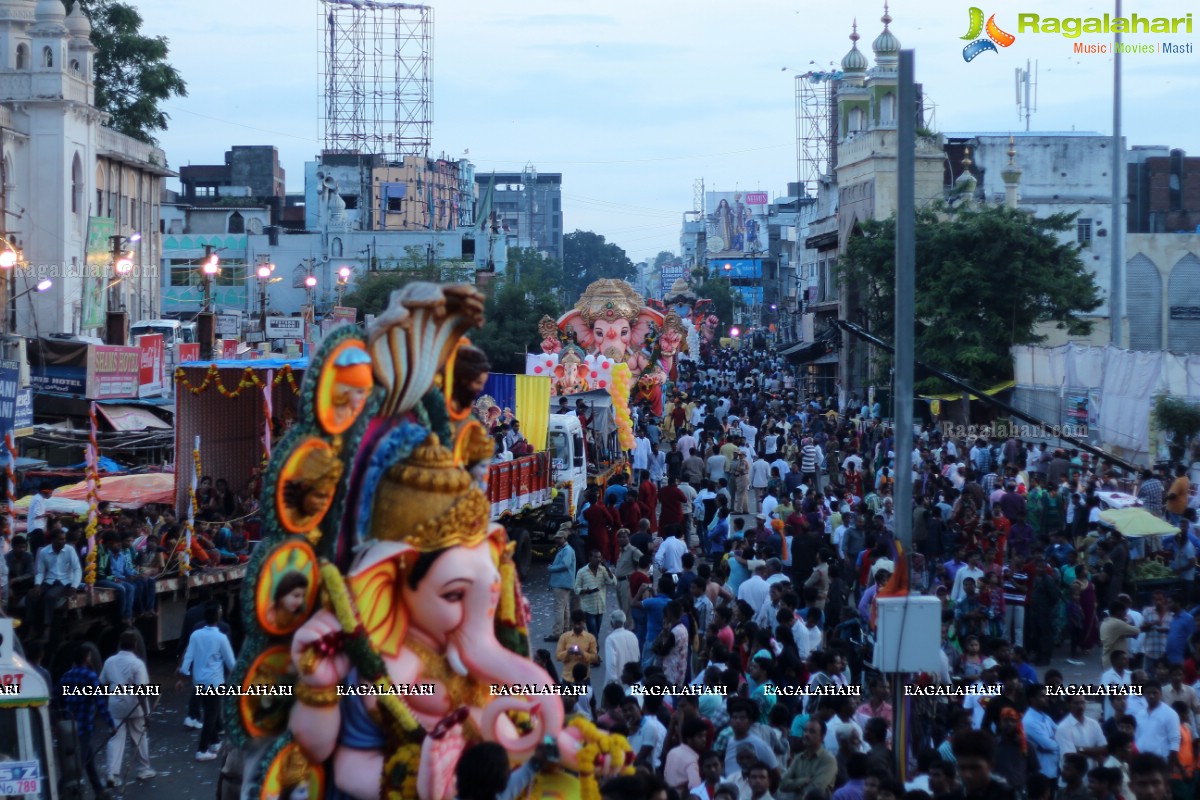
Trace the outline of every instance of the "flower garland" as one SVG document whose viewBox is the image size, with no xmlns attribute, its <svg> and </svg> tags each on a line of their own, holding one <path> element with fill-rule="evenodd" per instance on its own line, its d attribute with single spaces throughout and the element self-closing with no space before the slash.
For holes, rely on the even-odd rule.
<svg viewBox="0 0 1200 800">
<path fill-rule="evenodd" d="M 417 785 L 421 748 L 420 744 L 407 744 L 399 747 L 391 758 L 387 760 L 384 770 L 386 790 L 386 800 L 417 800 L 418 796 Z"/>
<path fill-rule="evenodd" d="M 14 500 L 16 493 L 15 470 L 15 460 L 17 455 L 14 443 L 14 435 L 12 430 L 4 433 L 4 444 L 8 456 L 5 467 L 7 487 L 7 506 L 6 511 L 8 519 L 7 531 L 10 537 L 14 531 L 16 518 Z"/>
<path fill-rule="evenodd" d="M 584 743 L 577 756 L 579 767 L 580 789 L 580 800 L 600 800 L 601 796 L 598 781 L 595 775 L 596 762 L 603 755 L 614 761 L 622 764 L 621 775 L 630 775 L 634 773 L 634 767 L 626 765 L 633 750 L 624 736 L 603 732 L 591 722 L 581 717 L 576 717 L 569 724 L 582 734 Z"/>
<path fill-rule="evenodd" d="M 180 574 L 186 576 L 190 571 L 190 561 L 195 517 L 199 511 L 197 492 L 198 483 L 202 470 L 200 452 L 200 437 L 196 436 L 192 453 L 193 461 L 193 472 L 189 490 L 189 511 L 185 529 L 185 546 L 180 559 Z"/>
<path fill-rule="evenodd" d="M 95 584 L 97 577 L 98 548 L 96 535 L 98 528 L 98 492 L 100 485 L 97 466 L 98 460 L 97 419 L 96 402 L 91 402 L 89 409 L 89 442 L 86 455 L 88 516 L 86 530 L 88 550 L 84 572 L 84 581 L 89 587 Z"/>
<path fill-rule="evenodd" d="M 226 387 L 220 377 L 220 368 L 214 363 L 209 366 L 202 383 L 198 386 L 192 385 L 182 367 L 176 369 L 174 376 L 175 382 L 197 397 L 214 384 L 221 395 L 230 399 L 237 399 L 246 388 L 264 388 L 268 385 L 259 376 L 253 367 L 247 366 L 243 371 L 236 388 L 231 390 Z M 290 364 L 285 364 L 278 375 L 269 380 L 272 385 L 278 385 L 286 381 L 296 395 L 300 395 L 300 389 Z"/>
</svg>

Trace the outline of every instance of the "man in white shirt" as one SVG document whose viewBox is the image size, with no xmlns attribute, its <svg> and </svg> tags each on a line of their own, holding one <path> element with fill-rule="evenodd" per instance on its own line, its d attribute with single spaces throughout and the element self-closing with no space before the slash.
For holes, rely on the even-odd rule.
<svg viewBox="0 0 1200 800">
<path fill-rule="evenodd" d="M 82 582 L 82 573 L 78 553 L 74 547 L 66 545 L 66 531 L 59 527 L 48 546 L 42 547 L 38 552 L 35 565 L 34 586 L 27 598 L 30 608 L 29 619 L 36 639 L 49 628 L 54 610 L 60 600 L 65 600 L 79 588 Z"/>
<path fill-rule="evenodd" d="M 640 663 L 641 657 L 637 636 L 634 632 L 625 628 L 626 617 L 623 611 L 615 610 L 609 614 L 612 628 L 605 640 L 603 663 L 605 671 L 606 683 L 620 683 L 620 677 L 625 664 L 633 662 Z"/>
<path fill-rule="evenodd" d="M 639 431 L 634 443 L 634 448 L 632 452 L 632 465 L 635 472 L 635 479 L 639 485 L 645 478 L 649 469 L 649 463 L 651 452 L 650 441 L 644 429 Z"/>
<path fill-rule="evenodd" d="M 1090 759 L 1092 765 L 1100 763 L 1106 756 L 1106 740 L 1099 722 L 1085 714 L 1087 700 L 1081 696 L 1074 696 L 1069 701 L 1069 714 L 1059 724 L 1055 736 L 1060 752 L 1060 769 L 1062 756 L 1077 752 Z M 1178 726 L 1176 726 L 1176 741 L 1178 741 Z M 1139 719 L 1139 730 L 1142 725 Z"/>
<path fill-rule="evenodd" d="M 109 712 L 120 727 L 108 741 L 106 757 L 108 773 L 111 781 L 122 773 L 121 765 L 123 761 L 127 731 L 134 741 L 139 768 L 136 774 L 140 781 L 155 777 L 157 773 L 150 765 L 148 741 L 146 733 L 146 718 L 150 709 L 147 696 L 115 695 L 108 698 Z M 100 684 L 112 688 L 127 686 L 146 686 L 149 682 L 147 667 L 135 653 L 138 640 L 137 631 L 127 630 L 122 632 L 119 641 L 119 651 L 105 662 L 98 677 Z"/>
<path fill-rule="evenodd" d="M 48 523 L 47 508 L 48 502 L 53 490 L 49 487 L 44 486 L 32 496 L 27 512 L 27 528 L 29 532 L 40 529 L 45 533 Z"/>
<path fill-rule="evenodd" d="M 687 552 L 687 546 L 683 538 L 683 531 L 682 527 L 677 530 L 677 535 L 667 535 L 655 554 L 654 561 L 655 566 L 664 574 L 678 574 L 683 571 L 682 560 L 683 554 Z"/>
<path fill-rule="evenodd" d="M 1122 650 L 1116 650 L 1110 655 L 1111 667 L 1100 675 L 1098 682 L 1098 686 L 1119 685 L 1127 686 L 1131 684 L 1131 674 L 1128 670 L 1128 654 Z M 1113 713 L 1112 705 L 1106 695 L 1103 699 L 1103 714 L 1102 719 L 1106 721 L 1112 717 Z"/>
<path fill-rule="evenodd" d="M 1181 737 L 1179 715 L 1162 701 L 1162 690 L 1159 682 L 1151 680 L 1143 684 L 1143 692 L 1146 703 L 1146 709 L 1135 714 L 1137 725 L 1135 732 L 1135 744 L 1139 753 L 1153 752 L 1167 761 L 1171 768 L 1179 768 L 1179 752 Z"/>
<path fill-rule="evenodd" d="M 963 582 L 966 578 L 973 578 L 978 586 L 985 572 L 980 568 L 982 556 L 977 549 L 968 555 L 968 564 L 957 571 L 951 593 L 951 598 L 954 603 L 960 603 L 964 597 Z"/>
<path fill-rule="evenodd" d="M 666 736 L 666 728 L 653 716 L 643 715 L 638 701 L 632 697 L 627 697 L 622 701 L 621 708 L 622 715 L 630 734 L 626 737 L 634 755 L 635 763 L 645 764 L 652 772 L 657 771 L 661 763 L 662 751 Z"/>
<path fill-rule="evenodd" d="M 761 560 L 754 560 L 748 563 L 752 573 L 751 577 L 742 582 L 738 590 L 738 600 L 742 600 L 748 603 L 756 614 L 769 599 L 769 586 L 765 578 L 767 570 L 766 562 Z"/>
<path fill-rule="evenodd" d="M 697 439 L 689 432 L 679 437 L 676 443 L 677 449 L 682 455 L 684 460 L 690 458 L 692 451 L 696 449 L 697 445 Z"/>
</svg>

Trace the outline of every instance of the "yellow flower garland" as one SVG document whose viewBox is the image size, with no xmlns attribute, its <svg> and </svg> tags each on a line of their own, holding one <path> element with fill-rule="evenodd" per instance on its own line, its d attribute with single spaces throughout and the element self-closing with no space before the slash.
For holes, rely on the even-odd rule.
<svg viewBox="0 0 1200 800">
<path fill-rule="evenodd" d="M 596 762 L 601 754 L 609 756 L 610 760 L 625 765 L 626 753 L 632 753 L 632 749 L 625 737 L 620 735 L 602 732 L 591 722 L 581 717 L 576 717 L 570 722 L 570 726 L 575 728 L 582 734 L 585 743 L 578 755 L 581 800 L 601 800 L 599 783 L 595 776 Z M 621 775 L 629 775 L 634 773 L 633 766 L 622 766 Z"/>
<path fill-rule="evenodd" d="M 389 782 L 386 792 L 386 800 L 417 800 L 418 796 L 417 787 L 417 780 L 421 751 L 421 746 L 417 744 L 407 744 L 399 747 L 394 754 L 385 764 L 384 773 Z M 399 787 L 392 787 L 390 783 L 392 777 L 402 768 L 404 777 Z"/>
<path fill-rule="evenodd" d="M 218 366 L 214 363 L 209 366 L 202 383 L 198 386 L 192 385 L 182 367 L 176 369 L 174 376 L 176 382 L 192 394 L 197 396 L 207 390 L 209 386 L 215 384 L 218 391 L 224 397 L 235 399 L 247 388 L 264 388 L 265 384 L 253 367 L 247 366 L 243 371 L 236 389 L 230 390 L 222 383 Z M 285 364 L 273 380 L 273 385 L 278 385 L 286 380 L 293 392 L 298 395 L 300 391 L 290 364 Z"/>
</svg>

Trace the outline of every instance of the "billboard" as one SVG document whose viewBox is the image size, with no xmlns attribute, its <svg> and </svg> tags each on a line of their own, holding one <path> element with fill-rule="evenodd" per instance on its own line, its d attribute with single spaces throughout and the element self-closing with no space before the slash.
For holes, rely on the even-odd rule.
<svg viewBox="0 0 1200 800">
<path fill-rule="evenodd" d="M 305 321 L 302 317 L 266 317 L 266 338 L 271 340 L 280 339 L 300 339 L 304 337 Z"/>
<path fill-rule="evenodd" d="M 766 192 L 705 192 L 707 250 L 710 258 L 736 254 L 761 253 L 767 250 L 767 226 L 768 196 Z"/>
<path fill-rule="evenodd" d="M 139 379 L 141 364 L 141 350 L 136 347 L 129 347 L 98 345 L 91 345 L 87 363 L 87 381 L 86 398 L 91 399 L 116 399 L 137 397 L 139 393 Z"/>
<path fill-rule="evenodd" d="M 26 387 L 19 390 L 16 403 L 14 426 L 17 436 L 24 435 L 31 432 L 34 424 L 33 401 L 33 389 Z"/>
<path fill-rule="evenodd" d="M 80 329 L 84 331 L 105 326 L 107 322 L 107 276 L 111 257 L 110 250 L 110 238 L 114 233 L 114 219 L 99 217 L 90 217 L 85 248 L 85 260 L 86 266 L 82 289 L 81 314 Z"/>
<path fill-rule="evenodd" d="M 162 334 L 148 334 L 136 337 L 136 345 L 140 353 L 139 376 L 139 387 L 138 396 L 142 397 L 162 395 L 164 386 L 164 371 L 165 357 L 164 338 Z"/>
<path fill-rule="evenodd" d="M 728 258 L 709 260 L 709 268 L 710 274 L 718 278 L 728 278 L 734 280 L 741 279 L 761 281 L 763 272 L 763 259 Z"/>
<path fill-rule="evenodd" d="M 681 279 L 685 279 L 686 267 L 679 260 L 663 264 L 661 268 L 660 279 L 661 294 L 659 296 L 664 298 L 669 295 L 672 287 L 676 280 Z"/>
</svg>

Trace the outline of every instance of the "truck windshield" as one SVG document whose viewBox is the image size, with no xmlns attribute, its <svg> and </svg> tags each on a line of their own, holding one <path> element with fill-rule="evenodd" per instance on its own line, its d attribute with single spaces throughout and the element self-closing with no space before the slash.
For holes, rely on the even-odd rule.
<svg viewBox="0 0 1200 800">
<path fill-rule="evenodd" d="M 142 335 L 157 334 L 163 334 L 164 347 L 172 347 L 176 342 L 176 328 L 161 326 L 136 326 L 131 329 L 131 338 Z"/>
<path fill-rule="evenodd" d="M 42 707 L 30 708 L 0 708 L 0 762 L 37 762 L 40 768 L 40 792 L 18 793 L 12 796 L 30 799 L 46 800 L 50 797 L 49 782 L 57 779 L 58 775 L 51 775 L 45 746 L 46 734 L 43 724 Z"/>
<path fill-rule="evenodd" d="M 568 445 L 568 439 L 566 433 L 561 431 L 550 431 L 548 438 L 548 446 L 552 463 L 556 461 L 561 461 L 564 468 L 569 468 L 570 464 L 568 460 L 570 456 L 570 451 Z"/>
</svg>

